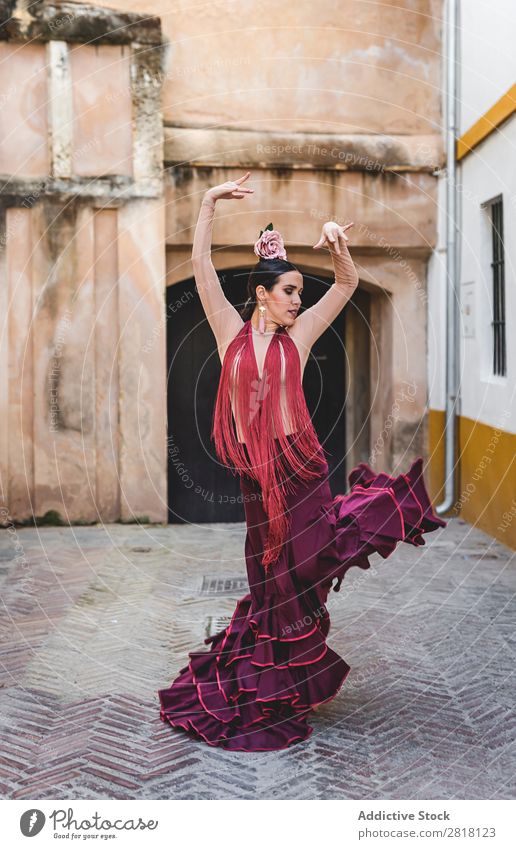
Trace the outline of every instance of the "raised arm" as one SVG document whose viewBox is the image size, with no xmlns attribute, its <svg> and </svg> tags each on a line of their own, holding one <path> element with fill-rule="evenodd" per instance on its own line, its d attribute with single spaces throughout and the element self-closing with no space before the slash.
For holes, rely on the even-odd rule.
<svg viewBox="0 0 516 849">
<path fill-rule="evenodd" d="M 219 355 L 222 361 L 227 346 L 240 330 L 244 322 L 239 313 L 226 298 L 211 259 L 212 231 L 216 201 L 220 199 L 238 199 L 253 191 L 240 185 L 246 179 L 250 172 L 235 181 L 230 181 L 207 191 L 202 201 L 194 236 L 192 251 L 192 265 L 198 293 L 208 321 L 216 339 Z"/>
<path fill-rule="evenodd" d="M 335 281 L 317 303 L 299 314 L 289 332 L 292 337 L 296 339 L 301 348 L 308 353 L 315 342 L 336 318 L 351 297 L 358 284 L 359 276 L 347 247 L 348 238 L 345 231 L 353 226 L 352 222 L 341 227 L 334 222 L 328 222 L 323 226 L 321 237 L 313 248 L 328 247 L 332 258 Z"/>
</svg>

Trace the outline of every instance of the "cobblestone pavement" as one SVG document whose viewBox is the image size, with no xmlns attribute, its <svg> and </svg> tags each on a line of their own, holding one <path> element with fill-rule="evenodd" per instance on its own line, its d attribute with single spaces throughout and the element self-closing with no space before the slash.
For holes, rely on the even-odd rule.
<svg viewBox="0 0 516 849">
<path fill-rule="evenodd" d="M 442 799 L 513 799 L 516 793 L 514 737 L 514 696 L 516 553 L 456 518 L 444 529 L 430 534 L 423 548 L 400 544 L 389 560 L 373 557 L 371 570 L 350 569 L 339 593 L 331 592 L 328 606 L 332 622 L 328 643 L 351 665 L 351 673 L 336 698 L 311 715 L 312 736 L 284 751 L 252 754 L 213 748 L 160 721 L 157 689 L 167 687 L 187 661 L 187 651 L 205 649 L 204 638 L 227 623 L 238 598 L 247 592 L 243 554 L 245 525 L 110 526 L 24 529 L 0 532 L 0 558 L 2 589 L 0 724 L 1 732 L 0 794 L 3 798 L 274 799 Z"/>
</svg>

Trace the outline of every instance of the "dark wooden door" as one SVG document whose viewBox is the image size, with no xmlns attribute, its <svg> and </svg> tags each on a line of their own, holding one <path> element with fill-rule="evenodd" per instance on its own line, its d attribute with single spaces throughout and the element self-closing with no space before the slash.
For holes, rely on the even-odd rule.
<svg viewBox="0 0 516 849">
<path fill-rule="evenodd" d="M 205 317 L 192 277 L 167 288 L 168 430 L 168 481 L 169 523 L 245 521 L 238 476 L 233 476 L 218 460 L 210 437 L 213 411 L 221 367 L 214 336 Z M 320 440 L 326 450 L 331 473 L 330 484 L 334 494 L 346 491 L 344 402 L 345 395 L 344 311 L 314 346 L 304 372 L 303 385 L 309 409 Z M 219 272 L 226 297 L 238 310 L 245 301 L 246 283 L 250 268 Z M 331 281 L 305 275 L 303 307 L 311 306 L 323 295 Z"/>
<path fill-rule="evenodd" d="M 207 321 L 195 287 L 194 280 L 190 278 L 167 289 L 168 422 L 168 485 L 169 519 L 170 523 L 245 521 L 238 477 L 233 475 L 217 460 L 210 435 L 213 411 L 220 372 L 220 363 L 214 335 Z"/>
</svg>

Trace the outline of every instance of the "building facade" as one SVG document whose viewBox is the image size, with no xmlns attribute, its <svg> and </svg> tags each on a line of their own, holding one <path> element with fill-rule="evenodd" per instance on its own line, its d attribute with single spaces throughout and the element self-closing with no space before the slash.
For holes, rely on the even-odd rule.
<svg viewBox="0 0 516 849">
<path fill-rule="evenodd" d="M 516 91 L 512 35 L 514 31 L 514 9 L 508 1 L 489 11 L 481 4 L 461 3 L 459 83 L 459 124 L 457 144 L 458 250 L 458 277 L 460 296 L 459 341 L 459 376 L 457 460 L 458 482 L 455 511 L 514 549 L 516 545 L 516 347 L 515 343 L 516 289 L 515 277 L 516 257 L 515 228 L 516 185 Z M 442 432 L 444 417 L 444 389 L 441 351 L 445 350 L 444 319 L 446 284 L 445 252 L 446 248 L 445 210 L 446 170 L 439 172 L 438 244 L 429 264 L 429 327 L 436 330 L 429 335 L 430 452 L 440 459 L 435 468 L 442 467 Z"/>
<path fill-rule="evenodd" d="M 325 220 L 354 221 L 349 244 L 360 275 L 360 287 L 332 329 L 319 341 L 304 378 L 320 437 L 329 450 L 336 489 L 344 490 L 346 472 L 362 459 L 385 471 L 402 472 L 417 455 L 427 458 L 433 498 L 439 498 L 443 467 L 432 429 L 438 430 L 439 396 L 431 414 L 427 351 L 439 332 L 428 304 L 427 271 L 437 246 L 439 170 L 443 166 L 442 99 L 442 4 L 439 0 L 386 4 L 287 4 L 279 18 L 277 6 L 214 2 L 194 16 L 190 3 L 120 2 L 112 10 L 72 3 L 4 4 L 1 48 L 4 100 L 1 138 L 3 305 L 9 322 L 4 326 L 1 407 L 7 422 L 0 449 L 3 503 L 13 521 L 58 514 L 65 521 L 201 521 L 240 518 L 236 485 L 216 463 L 209 443 L 210 418 L 218 368 L 215 345 L 196 296 L 190 261 L 193 230 L 205 189 L 251 170 L 252 203 L 218 203 L 213 238 L 213 259 L 228 297 L 237 306 L 245 300 L 245 278 L 256 260 L 251 246 L 270 220 L 284 235 L 289 257 L 305 275 L 305 305 L 315 302 L 333 278 L 329 253 L 312 250 Z"/>
</svg>

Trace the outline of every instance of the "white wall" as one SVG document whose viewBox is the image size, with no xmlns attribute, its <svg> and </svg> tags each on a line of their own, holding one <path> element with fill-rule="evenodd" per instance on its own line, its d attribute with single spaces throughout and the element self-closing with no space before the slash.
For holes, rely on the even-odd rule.
<svg viewBox="0 0 516 849">
<path fill-rule="evenodd" d="M 516 433 L 516 347 L 515 343 L 516 285 L 516 115 L 512 115 L 498 131 L 493 133 L 470 155 L 466 157 L 461 167 L 461 202 L 462 216 L 461 249 L 461 298 L 463 311 L 465 307 L 467 283 L 471 283 L 472 336 L 466 336 L 464 322 L 461 314 L 461 414 Z M 491 232 L 487 210 L 481 209 L 481 203 L 501 194 L 503 198 L 505 263 L 507 374 L 504 378 L 492 374 L 492 275 L 490 264 L 492 257 Z"/>
<path fill-rule="evenodd" d="M 497 0 L 491 3 L 484 0 L 462 0 L 460 14 L 461 44 L 460 53 L 462 68 L 462 75 L 460 95 L 461 104 L 460 111 L 459 135 L 461 135 L 505 93 L 516 82 L 516 3 L 512 0 Z"/>
<path fill-rule="evenodd" d="M 516 226 L 516 116 L 512 115 L 458 165 L 458 236 L 460 245 L 459 276 L 461 305 L 460 324 L 460 397 L 458 410 L 460 414 L 507 431 L 516 432 Z M 479 0 L 463 0 L 461 12 L 460 52 L 462 63 L 460 74 L 460 135 L 464 132 L 501 97 L 516 80 L 516 3 L 500 0 L 495 7 Z M 428 271 L 429 405 L 434 409 L 443 410 L 445 405 L 445 351 L 446 337 L 445 314 L 446 288 L 446 182 L 443 176 L 439 180 L 438 240 Z M 500 194 L 504 197 L 504 211 L 507 377 L 492 376 L 492 317 L 491 236 L 487 214 L 480 204 Z M 445 63 L 443 69 L 443 122 L 446 118 Z M 465 314 L 467 309 L 472 311 L 468 318 Z"/>
</svg>

